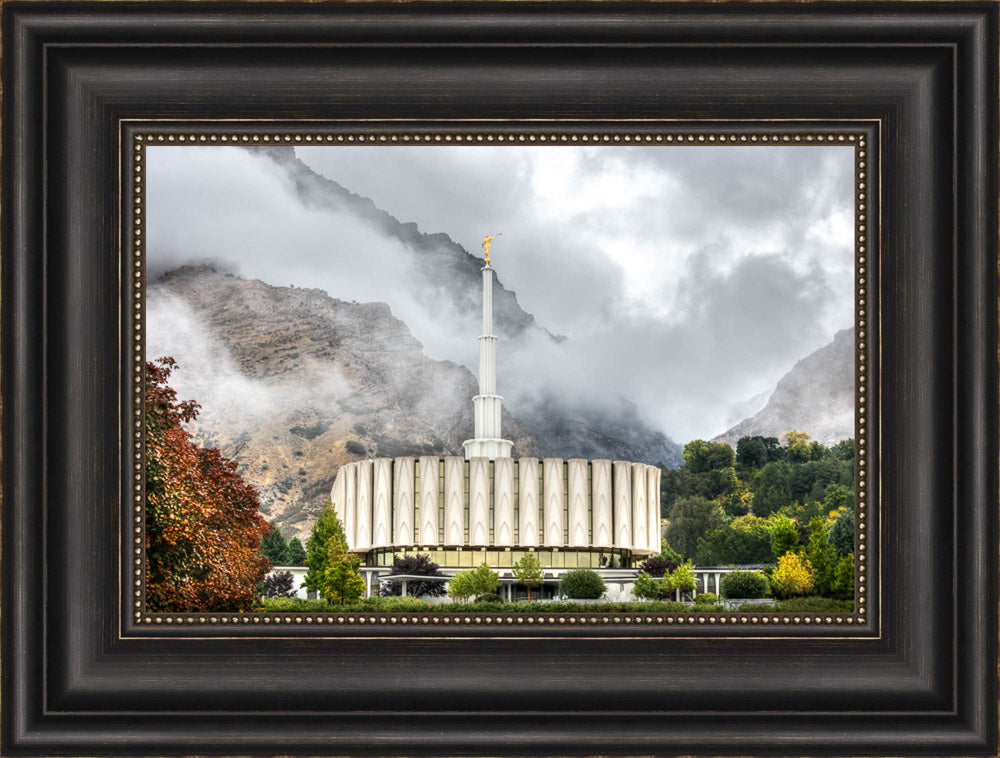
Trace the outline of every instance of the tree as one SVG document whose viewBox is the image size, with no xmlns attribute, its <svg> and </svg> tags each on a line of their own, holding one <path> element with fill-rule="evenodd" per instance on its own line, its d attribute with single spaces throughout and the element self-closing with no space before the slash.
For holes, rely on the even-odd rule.
<svg viewBox="0 0 1000 758">
<path fill-rule="evenodd" d="M 829 531 L 823 518 L 814 518 L 809 525 L 810 534 L 805 555 L 813 569 L 814 575 L 814 592 L 819 595 L 827 596 L 832 593 L 836 580 L 835 573 L 838 560 L 837 552 L 831 545 L 829 539 Z"/>
<path fill-rule="evenodd" d="M 294 584 L 294 579 L 291 572 L 286 571 L 284 572 L 276 572 L 265 577 L 262 586 L 262 593 L 265 598 L 291 597 L 295 597 Z"/>
<path fill-rule="evenodd" d="M 734 453 L 732 447 L 725 443 L 707 442 L 699 438 L 686 444 L 683 451 L 684 468 L 695 474 L 721 469 L 733 466 L 735 462 Z"/>
<path fill-rule="evenodd" d="M 288 543 L 287 552 L 287 565 L 294 566 L 302 566 L 306 565 L 307 554 L 305 549 L 300 541 L 297 537 L 293 537 Z"/>
<path fill-rule="evenodd" d="M 734 483 L 716 499 L 729 517 L 740 517 L 749 513 L 752 505 L 753 493 L 745 482 L 741 481 L 737 478 L 733 469 L 727 471 L 733 471 Z"/>
<path fill-rule="evenodd" d="M 766 437 L 757 435 L 744 437 L 737 441 L 736 462 L 742 467 L 748 469 L 758 469 L 770 462 L 783 460 L 786 450 L 780 446 L 778 437 Z"/>
<path fill-rule="evenodd" d="M 444 577 L 438 564 L 432 561 L 427 554 L 413 554 L 396 558 L 392 566 L 391 574 Z M 441 596 L 445 594 L 445 583 L 438 581 L 429 581 L 409 580 L 407 584 L 407 594 L 414 597 L 427 596 Z M 380 586 L 380 594 L 384 596 L 400 596 L 402 592 L 402 582 L 393 580 L 382 582 Z"/>
<path fill-rule="evenodd" d="M 831 450 L 837 460 L 846 461 L 853 461 L 854 457 L 854 441 L 852 437 L 848 439 L 842 440 L 834 445 Z"/>
<path fill-rule="evenodd" d="M 786 457 L 789 462 L 794 463 L 800 463 L 808 461 L 812 458 L 813 449 L 809 442 L 810 436 L 808 433 L 791 430 L 785 433 L 784 438 L 786 445 Z"/>
<path fill-rule="evenodd" d="M 853 509 L 853 502 L 854 500 L 853 491 L 844 485 L 834 483 L 829 485 L 826 489 L 824 497 L 824 506 L 827 512 L 836 511 L 843 509 Z"/>
<path fill-rule="evenodd" d="M 346 547 L 347 541 L 343 528 L 329 500 L 328 500 L 313 526 L 310 537 L 307 542 L 306 549 L 306 563 L 308 570 L 304 580 L 304 586 L 311 591 L 321 592 L 326 581 L 325 576 L 328 563 L 329 543 L 331 539 L 336 538 L 342 541 Z"/>
<path fill-rule="evenodd" d="M 767 462 L 768 457 L 767 450 L 763 437 L 757 436 L 744 436 L 738 440 L 735 457 L 736 463 L 743 468 L 750 469 L 758 469 L 763 467 Z"/>
<path fill-rule="evenodd" d="M 274 521 L 268 522 L 271 528 L 261 541 L 261 551 L 274 565 L 279 566 L 291 565 L 288 561 L 288 545 L 283 534 Z"/>
<path fill-rule="evenodd" d="M 474 593 L 472 585 L 471 575 L 472 571 L 464 571 L 454 575 L 448 583 L 448 595 L 454 599 L 464 601 Z"/>
<path fill-rule="evenodd" d="M 544 577 L 542 565 L 533 554 L 527 553 L 517 562 L 513 565 L 513 572 L 519 583 L 525 586 L 528 591 L 528 600 L 531 601 L 531 591 L 534 586 L 537 586 L 543 582 Z"/>
<path fill-rule="evenodd" d="M 834 580 L 831 592 L 833 597 L 841 599 L 852 599 L 854 591 L 854 558 L 853 554 L 846 554 L 839 558 L 834 571 Z"/>
<path fill-rule="evenodd" d="M 664 579 L 654 577 L 647 573 L 641 571 L 638 575 L 632 586 L 632 594 L 636 597 L 647 599 L 655 600 L 664 598 L 668 596 L 672 590 L 669 586 L 665 586 Z"/>
<path fill-rule="evenodd" d="M 669 575 L 671 587 L 676 590 L 686 591 L 690 591 L 695 589 L 697 585 L 694 568 L 690 560 L 685 563 L 680 565 Z"/>
<path fill-rule="evenodd" d="M 789 505 L 792 501 L 790 491 L 788 468 L 783 462 L 770 462 L 761 470 L 757 480 L 753 498 L 753 513 L 758 516 L 765 517 L 785 506 Z"/>
<path fill-rule="evenodd" d="M 330 604 L 349 604 L 359 601 L 365 592 L 365 583 L 359 571 L 360 562 L 357 557 L 348 552 L 346 541 L 338 535 L 334 535 L 327 542 L 326 564 L 323 576 L 323 583 L 320 589 L 321 596 Z"/>
<path fill-rule="evenodd" d="M 659 578 L 671 572 L 676 569 L 680 562 L 679 560 L 667 560 L 659 556 L 655 556 L 639 564 L 639 571 L 647 574 L 652 577 Z"/>
<path fill-rule="evenodd" d="M 778 564 L 771 577 L 771 581 L 775 594 L 781 598 L 787 598 L 793 595 L 803 595 L 813 586 L 814 578 L 812 567 L 808 560 L 793 552 L 789 552 L 778 558 Z"/>
<path fill-rule="evenodd" d="M 661 547 L 661 551 L 658 557 L 662 559 L 676 564 L 681 562 L 683 558 L 680 554 L 669 545 L 664 535 L 660 540 Z"/>
<path fill-rule="evenodd" d="M 484 562 L 470 572 L 470 578 L 472 593 L 477 596 L 490 593 L 495 593 L 499 586 L 499 578 L 495 572 Z"/>
<path fill-rule="evenodd" d="M 763 520 L 751 515 L 747 515 L 708 533 L 699 543 L 699 565 L 739 565 L 767 563 L 773 560 L 771 548 L 771 536 Z"/>
<path fill-rule="evenodd" d="M 258 589 L 272 564 L 261 552 L 261 540 L 268 530 L 267 522 L 260 516 L 258 492 L 237 474 L 237 463 L 222 456 L 217 449 L 199 447 L 183 425 L 197 418 L 199 407 L 194 401 L 179 401 L 167 380 L 177 364 L 169 357 L 146 363 L 145 388 L 146 414 L 146 601 L 149 611 L 249 611 L 258 603 Z"/>
<path fill-rule="evenodd" d="M 697 476 L 701 479 L 701 484 L 699 494 L 707 499 L 721 501 L 726 497 L 737 493 L 740 487 L 740 483 L 733 466 L 713 469 Z"/>
<path fill-rule="evenodd" d="M 829 541 L 839 556 L 844 556 L 854 552 L 854 535 L 855 531 L 854 514 L 853 508 L 847 508 L 840 513 L 830 530 Z"/>
<path fill-rule="evenodd" d="M 724 522 L 724 513 L 719 505 L 702 497 L 694 496 L 679 499 L 673 506 L 670 516 L 670 522 L 665 537 L 670 546 L 685 557 L 693 557 L 697 550 L 698 539 L 702 537 L 708 532 L 721 526 Z"/>
<path fill-rule="evenodd" d="M 560 579 L 560 592 L 568 598 L 575 599 L 596 599 L 601 597 L 606 590 L 605 582 L 597 572 L 591 569 L 583 568 L 578 568 L 566 572 Z"/>
<path fill-rule="evenodd" d="M 770 542 L 773 559 L 777 560 L 782 555 L 797 548 L 800 541 L 800 536 L 796 523 L 782 514 L 776 514 L 767 520 L 770 537 Z"/>
</svg>

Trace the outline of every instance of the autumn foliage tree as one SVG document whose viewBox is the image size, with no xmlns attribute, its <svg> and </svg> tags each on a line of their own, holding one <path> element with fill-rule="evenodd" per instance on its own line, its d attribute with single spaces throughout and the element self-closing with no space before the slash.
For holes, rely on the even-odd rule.
<svg viewBox="0 0 1000 758">
<path fill-rule="evenodd" d="M 217 449 L 199 447 L 182 425 L 196 418 L 200 406 L 193 401 L 180 401 L 167 381 L 176 364 L 170 357 L 146 364 L 145 396 L 146 400 L 146 601 L 149 611 L 213 612 L 251 610 L 258 601 L 258 589 L 271 565 L 261 552 L 261 539 L 271 528 L 259 514 L 258 492 L 237 474 L 237 463 L 222 456 Z"/>
<path fill-rule="evenodd" d="M 812 588 L 815 581 L 815 572 L 807 559 L 796 553 L 789 552 L 778 559 L 777 566 L 772 574 L 771 581 L 775 594 L 781 598 L 788 598 L 794 595 L 803 595 Z"/>
</svg>

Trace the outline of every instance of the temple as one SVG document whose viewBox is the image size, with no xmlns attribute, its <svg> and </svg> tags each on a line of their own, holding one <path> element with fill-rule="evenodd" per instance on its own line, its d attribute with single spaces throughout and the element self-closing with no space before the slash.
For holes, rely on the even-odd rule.
<svg viewBox="0 0 1000 758">
<path fill-rule="evenodd" d="M 551 458 L 512 458 L 512 441 L 501 439 L 501 398 L 496 388 L 497 338 L 493 333 L 493 270 L 489 261 L 489 243 L 496 235 L 484 239 L 482 332 L 479 338 L 479 392 L 474 398 L 474 437 L 464 443 L 465 456 L 376 458 L 345 464 L 337 474 L 330 497 L 344 527 L 351 551 L 362 556 L 368 594 L 377 594 L 379 580 L 389 574 L 396 558 L 409 554 L 427 554 L 448 575 L 487 562 L 500 576 L 504 597 L 513 600 L 521 598 L 511 568 L 525 553 L 533 553 L 545 569 L 545 585 L 532 596 L 552 597 L 562 573 L 575 567 L 593 568 L 603 575 L 612 599 L 629 597 L 636 562 L 660 552 L 659 507 L 660 469 L 640 462 Z"/>
</svg>

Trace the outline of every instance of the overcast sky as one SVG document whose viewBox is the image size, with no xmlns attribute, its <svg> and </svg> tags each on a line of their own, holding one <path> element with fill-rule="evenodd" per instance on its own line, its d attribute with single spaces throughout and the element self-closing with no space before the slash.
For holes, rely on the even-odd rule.
<svg viewBox="0 0 1000 758">
<path fill-rule="evenodd" d="M 443 232 L 478 256 L 483 234 L 502 232 L 490 254 L 499 278 L 543 328 L 567 337 L 565 344 L 532 343 L 500 369 L 500 392 L 515 402 L 543 365 L 550 367 L 549 386 L 583 398 L 622 395 L 637 403 L 649 423 L 679 442 L 714 436 L 761 407 L 766 396 L 747 406 L 746 401 L 769 391 L 792 365 L 853 323 L 853 148 L 844 146 L 661 146 L 606 147 L 434 146 L 320 146 L 296 148 L 296 155 L 314 170 L 427 233 Z M 406 322 L 431 358 L 456 360 L 477 371 L 475 336 L 405 292 L 404 272 L 391 270 L 400 246 L 361 222 L 302 204 L 283 173 L 271 162 L 234 147 L 155 147 L 149 148 L 147 164 L 148 264 L 151 275 L 186 262 L 219 259 L 238 273 L 274 284 L 317 287 L 345 300 L 383 300 Z"/>
</svg>

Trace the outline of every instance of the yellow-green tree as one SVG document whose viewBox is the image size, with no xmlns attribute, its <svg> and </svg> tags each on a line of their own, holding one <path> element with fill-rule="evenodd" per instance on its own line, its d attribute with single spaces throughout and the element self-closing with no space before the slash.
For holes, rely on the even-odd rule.
<svg viewBox="0 0 1000 758">
<path fill-rule="evenodd" d="M 778 563 L 772 575 L 771 580 L 776 595 L 781 598 L 786 598 L 796 595 L 803 595 L 813 586 L 815 579 L 815 574 L 808 560 L 798 554 L 791 552 L 787 552 L 778 559 Z"/>
<path fill-rule="evenodd" d="M 529 553 L 521 558 L 513 567 L 513 572 L 518 581 L 528 589 L 528 600 L 531 600 L 531 588 L 542 583 L 544 577 L 542 565 L 533 554 Z"/>
<path fill-rule="evenodd" d="M 473 590 L 471 576 L 472 571 L 458 572 L 448 583 L 448 596 L 454 599 L 464 601 L 474 593 Z"/>
<path fill-rule="evenodd" d="M 458 599 L 464 599 L 474 595 L 478 596 L 496 592 L 499 586 L 499 579 L 496 573 L 484 562 L 475 569 L 457 573 L 449 583 L 449 596 Z"/>
<path fill-rule="evenodd" d="M 691 561 L 690 560 L 680 565 L 669 575 L 670 583 L 673 589 L 684 591 L 690 591 L 696 589 L 696 578 L 694 568 Z"/>
<path fill-rule="evenodd" d="M 357 602 L 364 595 L 365 585 L 359 571 L 360 562 L 357 557 L 348 552 L 346 544 L 338 534 L 329 539 L 321 593 L 329 604 L 347 604 Z"/>
</svg>

